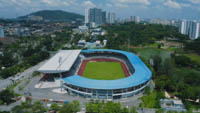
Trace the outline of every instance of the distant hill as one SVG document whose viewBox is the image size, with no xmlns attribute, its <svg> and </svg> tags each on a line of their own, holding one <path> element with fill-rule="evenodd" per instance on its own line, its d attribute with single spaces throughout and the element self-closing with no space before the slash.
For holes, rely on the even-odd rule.
<svg viewBox="0 0 200 113">
<path fill-rule="evenodd" d="M 84 20 L 84 16 L 79 14 L 68 12 L 60 10 L 43 10 L 41 11 L 35 12 L 25 16 L 18 17 L 18 19 L 23 20 L 34 20 L 38 19 L 41 20 L 39 19 L 54 21 L 73 21 L 79 19 L 80 19 Z"/>
</svg>

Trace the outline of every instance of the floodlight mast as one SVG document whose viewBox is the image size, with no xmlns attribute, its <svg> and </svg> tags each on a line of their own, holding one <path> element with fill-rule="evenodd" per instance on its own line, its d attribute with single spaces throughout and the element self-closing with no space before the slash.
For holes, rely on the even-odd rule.
<svg viewBox="0 0 200 113">
<path fill-rule="evenodd" d="M 62 93 L 63 88 L 62 78 L 61 69 L 62 57 L 60 56 L 58 61 L 59 63 L 60 72 L 59 70 L 60 80 L 61 91 Z"/>
</svg>

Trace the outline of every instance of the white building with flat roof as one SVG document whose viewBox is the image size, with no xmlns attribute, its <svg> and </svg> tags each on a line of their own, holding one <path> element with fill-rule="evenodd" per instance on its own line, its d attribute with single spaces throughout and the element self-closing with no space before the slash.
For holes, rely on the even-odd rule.
<svg viewBox="0 0 200 113">
<path fill-rule="evenodd" d="M 42 66 L 38 69 L 39 72 L 44 73 L 60 73 L 69 71 L 74 63 L 78 57 L 81 51 L 82 50 L 62 50 L 60 51 L 51 58 Z"/>
</svg>

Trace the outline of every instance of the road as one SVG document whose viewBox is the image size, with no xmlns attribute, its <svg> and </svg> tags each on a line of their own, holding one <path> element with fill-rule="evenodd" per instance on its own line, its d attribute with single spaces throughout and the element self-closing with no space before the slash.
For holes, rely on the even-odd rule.
<svg viewBox="0 0 200 113">
<path fill-rule="evenodd" d="M 19 80 L 22 80 L 27 78 L 32 75 L 32 73 L 38 69 L 40 68 L 38 67 L 40 67 L 46 62 L 44 61 L 42 62 L 41 62 L 38 64 L 28 69 L 23 72 L 16 75 L 15 74 L 16 77 L 15 78 Z M 9 77 L 9 78 L 1 80 L 0 81 L 0 91 L 2 91 L 2 90 L 7 88 L 9 86 L 13 84 L 11 80 L 13 77 Z"/>
<path fill-rule="evenodd" d="M 0 80 L 0 91 L 2 91 L 2 90 L 7 88 L 8 86 L 12 84 L 12 83 L 9 78 L 8 79 Z"/>
<path fill-rule="evenodd" d="M 18 78 L 18 80 L 23 80 L 31 76 L 33 72 L 40 68 L 45 62 L 44 60 L 43 62 L 41 62 L 38 64 L 28 69 L 21 73 L 17 74 L 18 76 L 14 78 Z M 9 86 L 13 84 L 11 80 L 11 78 L 12 78 L 14 77 L 9 77 L 9 78 L 1 80 L 0 81 L 0 91 L 2 91 L 2 90 L 7 88 Z M 19 105 L 22 103 L 19 101 L 16 102 L 11 104 L 7 106 L 6 105 L 0 106 L 0 111 L 2 110 L 7 111 L 11 110 L 14 106 Z"/>
</svg>

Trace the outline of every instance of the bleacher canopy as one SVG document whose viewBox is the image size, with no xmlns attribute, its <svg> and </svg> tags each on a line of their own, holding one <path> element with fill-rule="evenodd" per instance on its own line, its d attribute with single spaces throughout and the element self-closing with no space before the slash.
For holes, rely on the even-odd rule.
<svg viewBox="0 0 200 113">
<path fill-rule="evenodd" d="M 52 57 L 42 66 L 38 69 L 39 72 L 46 73 L 58 73 L 65 72 L 69 71 L 76 60 L 81 51 L 82 50 L 62 50 L 60 51 Z"/>
<path fill-rule="evenodd" d="M 95 89 L 108 90 L 120 89 L 134 87 L 142 84 L 149 81 L 151 78 L 152 74 L 148 67 L 147 67 L 139 57 L 132 53 L 124 51 L 119 50 L 105 49 L 91 49 L 87 50 L 83 50 L 80 52 L 85 53 L 89 53 L 106 52 L 119 53 L 125 55 L 128 59 L 130 63 L 131 63 L 135 70 L 135 72 L 130 76 L 125 78 L 114 80 L 98 80 L 86 78 L 79 75 L 75 75 L 62 79 L 68 84 L 69 84 L 80 87 L 85 88 Z"/>
</svg>

